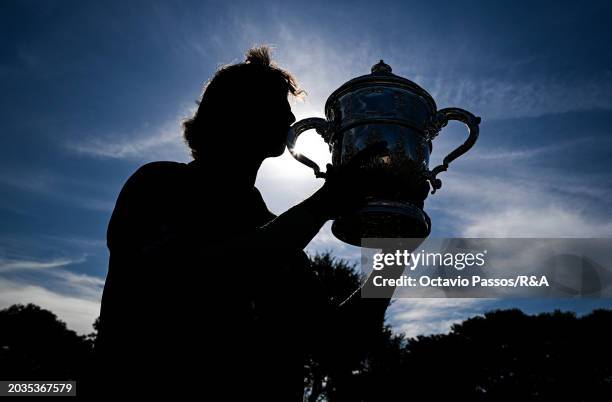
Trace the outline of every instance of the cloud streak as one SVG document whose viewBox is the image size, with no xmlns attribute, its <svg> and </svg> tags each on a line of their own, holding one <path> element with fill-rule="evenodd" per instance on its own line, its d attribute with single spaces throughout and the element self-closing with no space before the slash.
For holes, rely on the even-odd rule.
<svg viewBox="0 0 612 402">
<path fill-rule="evenodd" d="M 34 274 L 35 281 L 42 284 L 46 287 L 50 286 L 55 289 L 61 288 L 68 293 L 93 300 L 99 300 L 101 296 L 101 290 L 105 282 L 103 278 L 82 273 L 77 273 L 65 268 L 74 265 L 81 264 L 87 261 L 86 255 L 85 256 L 72 257 L 51 258 L 46 260 L 29 258 L 16 258 L 10 259 L 4 258 L 0 258 L 0 273 L 6 277 L 23 277 L 23 274 Z"/>
<path fill-rule="evenodd" d="M 557 176 L 535 181 L 531 178 L 513 177 L 510 173 L 501 179 L 482 173 L 471 172 L 467 174 L 454 172 L 452 176 L 444 183 L 444 199 L 433 199 L 432 203 L 437 211 L 444 211 L 452 216 L 456 236 L 475 237 L 604 237 L 612 236 L 612 219 L 594 216 L 590 214 L 584 197 L 604 197 L 607 192 L 600 190 L 593 191 L 589 186 L 572 187 L 570 177 L 562 177 L 556 180 Z M 574 193 L 559 193 L 567 187 Z M 454 207 L 446 206 L 452 200 Z"/>
<path fill-rule="evenodd" d="M 68 149 L 79 154 L 99 158 L 137 160 L 150 160 L 156 158 L 172 160 L 172 159 L 184 161 L 188 159 L 188 150 L 182 139 L 182 134 L 180 130 L 181 121 L 192 113 L 192 110 L 186 110 L 183 114 L 162 124 L 158 128 L 143 132 L 117 135 L 109 135 L 102 137 L 91 137 L 79 141 L 69 142 L 65 144 Z"/>
<path fill-rule="evenodd" d="M 95 183 L 77 180 L 62 174 L 54 172 L 46 168 L 34 169 L 29 168 L 10 172 L 6 171 L 0 172 L 0 184 L 25 192 L 43 196 L 48 199 L 67 203 L 78 207 L 84 209 L 95 211 L 107 212 L 113 210 L 114 204 L 111 200 L 100 197 L 88 195 L 92 193 L 103 193 L 104 188 Z M 16 211 L 20 210 L 19 206 L 14 206 L 7 202 L 6 208 L 12 209 Z"/>
<path fill-rule="evenodd" d="M 481 315 L 486 306 L 490 305 L 495 301 L 491 299 L 441 299 L 395 299 L 388 310 L 387 316 L 393 327 L 396 332 L 402 333 L 408 337 L 415 337 L 419 335 L 423 335 L 443 333 L 450 331 L 452 324 L 461 322 L 467 318 L 477 315 Z"/>
<path fill-rule="evenodd" d="M 84 262 L 85 258 L 74 259 L 66 258 L 59 258 L 46 261 L 24 260 L 15 260 L 0 258 L 0 273 L 29 270 L 35 270 L 33 271 L 64 267 L 76 263 Z"/>
<path fill-rule="evenodd" d="M 86 334 L 93 331 L 92 325 L 99 313 L 100 309 L 100 302 L 89 298 L 85 298 L 58 293 L 42 286 L 0 278 L 0 308 L 5 308 L 17 303 L 22 304 L 33 303 L 51 311 L 56 314 L 59 318 L 67 323 L 67 327 L 81 334 Z"/>
<path fill-rule="evenodd" d="M 99 315 L 101 295 L 104 284 L 103 278 L 81 273 L 75 273 L 65 268 L 69 266 L 86 262 L 85 256 L 71 258 L 66 257 L 43 260 L 30 258 L 0 258 L 0 308 L 5 308 L 17 303 L 25 304 L 33 303 L 50 310 L 67 323 L 68 327 L 82 334 L 91 333 L 94 320 Z"/>
<path fill-rule="evenodd" d="M 585 77 L 574 80 L 555 77 L 536 77 L 532 80 L 517 79 L 512 77 L 476 78 L 465 77 L 457 80 L 451 76 L 439 76 L 423 77 L 422 81 L 425 88 L 429 90 L 439 107 L 448 107 L 453 106 L 465 108 L 478 115 L 485 116 L 487 120 L 533 117 L 545 115 L 587 110 L 599 109 L 612 110 L 612 73 L 608 72 L 607 76 Z"/>
</svg>

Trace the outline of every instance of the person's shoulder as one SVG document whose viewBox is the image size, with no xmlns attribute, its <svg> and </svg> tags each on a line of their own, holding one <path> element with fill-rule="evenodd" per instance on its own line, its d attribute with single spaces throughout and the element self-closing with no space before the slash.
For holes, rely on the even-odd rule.
<svg viewBox="0 0 612 402">
<path fill-rule="evenodd" d="M 127 182 L 127 184 L 131 184 L 144 185 L 148 183 L 154 183 L 159 184 L 163 181 L 169 179 L 175 179 L 179 175 L 185 171 L 187 165 L 183 163 L 171 161 L 153 161 L 145 164 L 139 167 L 130 177 Z"/>
<path fill-rule="evenodd" d="M 164 161 L 157 161 L 144 164 L 134 171 L 124 184 L 117 199 L 109 224 L 107 234 L 107 242 L 109 249 L 124 241 L 128 233 L 138 237 L 137 227 L 143 228 L 150 217 L 159 217 L 160 206 L 165 206 L 172 196 L 177 177 L 186 165 L 178 162 Z"/>
<path fill-rule="evenodd" d="M 185 171 L 187 164 L 173 161 L 153 161 L 145 164 L 139 167 L 133 174 L 130 178 L 141 179 L 147 179 L 151 177 L 155 178 L 159 178 L 161 176 L 171 176 Z"/>
<path fill-rule="evenodd" d="M 169 186 L 176 185 L 186 168 L 186 164 L 178 162 L 168 161 L 156 161 L 144 164 L 134 171 L 124 184 L 119 197 L 121 199 L 132 198 L 167 191 Z"/>
</svg>

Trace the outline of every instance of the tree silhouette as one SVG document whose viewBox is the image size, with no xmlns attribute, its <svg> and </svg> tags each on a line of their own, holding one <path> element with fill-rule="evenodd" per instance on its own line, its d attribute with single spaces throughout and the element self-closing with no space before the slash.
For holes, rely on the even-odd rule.
<svg viewBox="0 0 612 402">
<path fill-rule="evenodd" d="M 505 401 L 544 401 L 555 400 L 590 401 L 609 400 L 612 395 L 612 349 L 610 342 L 612 331 L 612 310 L 597 310 L 578 319 L 574 313 L 556 311 L 531 316 L 515 309 L 489 312 L 480 317 L 474 317 L 453 326 L 449 334 L 424 336 L 408 339 L 391 335 L 385 348 L 372 354 L 366 370 L 357 374 L 354 383 L 358 388 L 351 400 L 370 401 L 438 400 Z M 349 400 L 344 397 L 335 400 Z"/>
<path fill-rule="evenodd" d="M 320 291 L 318 299 L 320 301 L 318 306 L 312 306 L 317 313 L 309 325 L 320 326 L 321 333 L 326 331 L 325 325 L 320 325 L 333 317 L 333 307 L 332 301 L 345 299 L 359 286 L 360 278 L 356 273 L 353 266 L 348 264 L 344 261 L 335 259 L 330 253 L 316 254 L 311 260 L 311 269 L 316 272 L 315 278 L 318 283 L 313 285 Z M 304 375 L 304 382 L 305 394 L 309 401 L 317 401 L 320 396 L 329 394 L 329 390 L 334 382 L 332 375 L 343 369 L 338 367 L 338 362 L 330 349 L 334 349 L 338 342 L 350 342 L 342 339 L 330 342 L 326 335 L 307 341 L 307 350 L 305 350 Z"/>
<path fill-rule="evenodd" d="M 67 329 L 66 324 L 58 319 L 56 315 L 33 304 L 23 305 L 17 304 L 0 311 L 0 379 L 5 380 L 78 380 L 84 374 L 92 356 L 93 348 L 93 341 L 90 336 L 79 336 L 74 331 Z"/>
</svg>

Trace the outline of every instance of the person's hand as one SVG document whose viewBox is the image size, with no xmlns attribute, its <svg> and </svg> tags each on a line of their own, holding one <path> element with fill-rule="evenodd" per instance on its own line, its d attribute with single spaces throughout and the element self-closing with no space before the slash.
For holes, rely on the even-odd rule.
<svg viewBox="0 0 612 402">
<path fill-rule="evenodd" d="M 367 195 L 371 190 L 372 185 L 375 185 L 376 175 L 370 173 L 361 168 L 362 166 L 376 157 L 384 153 L 387 149 L 387 141 L 380 141 L 360 151 L 345 165 L 337 166 L 327 165 L 326 182 L 311 198 L 316 202 L 317 210 L 327 219 L 335 219 L 340 215 L 353 212 L 365 205 Z"/>
</svg>

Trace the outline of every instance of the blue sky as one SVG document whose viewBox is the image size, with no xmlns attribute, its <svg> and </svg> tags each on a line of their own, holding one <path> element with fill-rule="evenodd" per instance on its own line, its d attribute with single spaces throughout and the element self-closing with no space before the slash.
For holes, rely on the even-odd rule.
<svg viewBox="0 0 612 402">
<path fill-rule="evenodd" d="M 418 82 L 433 95 L 440 107 L 459 106 L 482 116 L 481 138 L 475 148 L 443 174 L 444 188 L 427 200 L 426 207 L 434 223 L 433 236 L 512 237 L 591 237 L 612 235 L 612 161 L 612 53 L 610 49 L 612 7 L 609 2 L 407 2 L 237 2 L 167 1 L 94 2 L 66 1 L 3 1 L 0 6 L 0 172 L 0 307 L 30 300 L 53 310 L 73 328 L 86 333 L 96 315 L 107 266 L 106 226 L 121 185 L 137 167 L 151 160 L 190 160 L 181 138 L 179 122 L 191 114 L 203 85 L 220 64 L 238 62 L 249 45 L 274 44 L 277 63 L 293 72 L 309 95 L 292 106 L 298 118 L 322 116 L 325 98 L 347 79 L 364 74 L 381 58 L 393 67 L 394 72 Z M 398 300 L 388 312 L 395 329 L 410 334 L 445 331 L 451 323 L 490 308 L 516 306 L 531 312 L 560 308 L 586 312 L 596 306 L 612 306 L 608 300 Z M 271 209 L 278 214 L 308 196 L 321 184 L 309 170 L 285 155 L 265 162 L 256 182 Z M 308 247 L 309 252 L 331 250 L 340 257 L 355 259 L 359 250 L 335 241 L 327 225 Z M 433 164 L 465 136 L 464 127 L 451 123 L 434 143 Z M 326 146 L 310 133 L 298 145 L 320 162 L 326 162 Z"/>
</svg>

